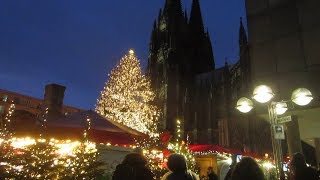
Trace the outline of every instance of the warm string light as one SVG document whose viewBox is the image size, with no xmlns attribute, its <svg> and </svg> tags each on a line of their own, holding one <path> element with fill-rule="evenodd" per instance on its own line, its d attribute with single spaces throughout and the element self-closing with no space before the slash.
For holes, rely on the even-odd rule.
<svg viewBox="0 0 320 180">
<path fill-rule="evenodd" d="M 160 140 L 157 138 L 152 138 L 148 139 L 145 139 L 136 144 L 138 148 L 139 146 L 142 150 L 142 153 L 146 158 L 148 162 L 148 167 L 150 168 L 154 175 L 156 179 L 160 179 L 166 170 L 165 166 L 164 168 L 165 158 L 162 150 L 163 148 L 164 147 L 160 147 Z"/>
<path fill-rule="evenodd" d="M 15 160 L 15 152 L 13 148 L 12 147 L 12 142 L 11 137 L 12 139 L 11 122 L 11 118 L 13 114 L 15 109 L 15 105 L 13 101 L 12 102 L 5 117 L 3 128 L 1 133 L 0 146 L 0 155 L 1 159 L 0 166 L 4 173 L 11 174 L 18 171 L 19 167 L 20 166 L 15 166 L 11 165 L 10 161 Z M 1 174 L 0 177 L 5 177 L 4 174 Z"/>
<path fill-rule="evenodd" d="M 86 127 L 84 131 L 83 136 L 85 141 L 88 141 L 88 135 L 89 131 L 91 128 L 91 120 L 88 115 L 86 118 Z"/>
<path fill-rule="evenodd" d="M 87 130 L 89 131 L 91 128 L 91 120 L 88 115 L 86 120 L 87 124 Z"/>
<path fill-rule="evenodd" d="M 163 165 L 164 165 L 165 159 L 163 153 L 164 145 L 163 145 L 161 140 L 160 139 L 159 133 L 157 133 L 157 135 L 147 137 L 149 138 L 140 139 L 136 139 L 136 144 L 137 148 L 141 149 L 142 153 L 146 158 L 148 162 L 148 166 L 151 170 L 157 179 L 161 178 L 161 177 L 164 173 L 165 169 Z"/>
<path fill-rule="evenodd" d="M 181 127 L 181 121 L 178 119 L 177 118 L 176 125 L 176 138 L 174 142 L 168 144 L 167 148 L 171 151 L 182 155 L 186 158 L 188 166 L 188 168 L 194 171 L 196 170 L 195 167 L 196 164 L 195 161 L 194 153 L 189 149 L 189 138 L 187 135 L 187 140 L 186 142 L 182 140 Z"/>
<path fill-rule="evenodd" d="M 7 114 L 6 115 L 4 124 L 3 135 L 8 137 L 9 139 L 12 135 L 11 127 L 11 117 L 15 110 L 15 105 L 13 101 L 12 102 L 10 106 Z"/>
<path fill-rule="evenodd" d="M 35 178 L 42 179 L 58 179 L 66 177 L 70 177 L 70 174 L 76 177 L 79 172 L 84 176 L 85 176 L 87 172 L 86 168 L 91 168 L 95 161 L 97 154 L 96 144 L 88 141 L 83 143 L 77 141 L 52 139 L 48 140 L 40 138 L 38 139 L 33 139 L 29 137 L 21 138 L 16 138 L 14 137 L 8 140 L 0 139 L 1 145 L 2 145 L 7 141 L 11 141 L 10 145 L 14 150 L 14 154 L 10 155 L 12 157 L 5 161 L 1 160 L 0 165 L 4 165 L 9 175 L 13 177 L 23 177 L 23 179 Z M 13 159 L 23 160 L 19 164 Z M 84 178 L 75 178 L 79 180 Z"/>
<path fill-rule="evenodd" d="M 196 155 L 204 156 L 209 155 L 217 155 L 218 158 L 226 160 L 230 158 L 231 158 L 232 154 L 223 152 L 216 151 L 212 150 L 207 150 L 209 151 L 198 151 L 192 152 Z"/>
<path fill-rule="evenodd" d="M 48 112 L 49 110 L 47 106 L 45 109 L 45 112 L 42 116 L 43 122 L 42 120 L 41 129 L 40 137 L 44 137 L 46 132 L 47 126 L 47 122 Z"/>
<path fill-rule="evenodd" d="M 48 144 L 56 147 L 57 148 L 56 153 L 62 156 L 67 156 L 65 155 L 74 156 L 75 149 L 81 145 L 81 142 L 77 141 L 65 140 L 60 140 L 52 138 L 48 140 L 40 138 L 39 139 L 35 139 L 28 137 L 22 138 L 18 138 L 14 137 L 6 141 L 10 141 L 13 148 L 16 149 L 24 149 L 29 147 L 38 143 L 44 143 L 48 142 Z M 89 141 L 83 144 L 87 145 L 86 146 L 86 152 L 96 152 L 96 144 L 92 142 Z M 7 140 L 1 139 L 0 140 L 1 144 L 2 143 Z"/>
<path fill-rule="evenodd" d="M 101 92 L 101 97 L 97 101 L 96 108 L 96 112 L 109 119 L 117 122 L 143 133 L 153 136 L 153 134 L 157 134 L 156 123 L 158 121 L 159 113 L 156 106 L 149 104 L 154 100 L 155 96 L 151 89 L 151 84 L 149 79 L 145 76 L 142 73 L 139 60 L 131 49 L 129 53 L 122 57 L 119 63 L 111 72 L 104 88 Z"/>
<path fill-rule="evenodd" d="M 102 162 L 96 160 L 98 153 L 96 148 L 96 144 L 89 141 L 87 137 L 87 133 L 91 128 L 91 119 L 87 117 L 84 137 L 86 137 L 85 141 L 80 142 L 78 141 L 50 139 L 43 138 L 41 134 L 39 139 L 34 139 L 29 137 L 21 138 L 2 136 L 4 138 L 0 138 L 0 167 L 6 171 L 0 172 L 0 177 L 8 177 L 8 179 L 92 179 L 98 175 L 103 173 Z M 10 118 L 14 109 L 14 105 L 11 105 L 7 116 L 6 117 L 6 122 L 10 123 Z M 46 108 L 46 112 L 43 118 L 42 130 L 46 129 L 46 119 L 48 112 L 48 108 Z M 107 146 L 112 144 L 108 143 Z M 6 130 L 10 130 L 7 127 Z"/>
<path fill-rule="evenodd" d="M 221 152 L 213 150 L 209 150 L 207 151 L 198 151 L 192 152 L 196 155 L 201 156 L 216 155 L 217 159 L 220 161 L 224 161 L 231 165 L 232 163 L 232 158 L 233 154 L 228 153 L 224 152 Z M 254 158 L 256 161 L 264 171 L 265 170 L 269 171 L 271 169 L 275 169 L 275 166 L 270 159 L 266 158 L 267 159 L 262 159 Z M 238 158 L 236 163 L 240 160 Z"/>
<path fill-rule="evenodd" d="M 181 137 L 181 123 L 179 119 L 175 122 L 177 122 L 176 129 L 177 133 L 176 131 L 177 135 L 176 141 L 180 141 Z"/>
</svg>

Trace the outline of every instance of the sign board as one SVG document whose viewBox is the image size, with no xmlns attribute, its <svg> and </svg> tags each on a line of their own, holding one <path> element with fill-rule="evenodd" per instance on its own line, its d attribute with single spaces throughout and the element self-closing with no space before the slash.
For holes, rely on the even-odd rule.
<svg viewBox="0 0 320 180">
<path fill-rule="evenodd" d="M 283 123 L 288 122 L 292 120 L 291 117 L 292 116 L 284 116 L 286 117 L 281 117 L 276 119 L 277 122 L 279 123 Z"/>
<path fill-rule="evenodd" d="M 275 125 L 273 126 L 274 132 L 274 138 L 277 139 L 285 139 L 284 129 L 283 125 Z"/>
</svg>

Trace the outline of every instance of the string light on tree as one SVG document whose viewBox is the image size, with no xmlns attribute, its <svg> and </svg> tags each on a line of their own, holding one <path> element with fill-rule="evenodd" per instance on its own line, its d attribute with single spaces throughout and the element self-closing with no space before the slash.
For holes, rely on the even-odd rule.
<svg viewBox="0 0 320 180">
<path fill-rule="evenodd" d="M 177 131 L 177 136 L 176 141 L 180 141 L 181 137 L 181 123 L 179 119 L 178 118 L 176 127 Z"/>
<path fill-rule="evenodd" d="M 45 109 L 45 112 L 42 116 L 43 121 L 42 122 L 41 127 L 41 131 L 40 136 L 41 138 L 44 137 L 47 127 L 47 123 L 48 111 L 49 110 L 47 106 Z"/>
<path fill-rule="evenodd" d="M 12 139 L 11 122 L 11 118 L 15 110 L 15 105 L 13 101 L 12 102 L 5 117 L 3 128 L 1 133 L 0 146 L 0 177 L 4 178 L 5 179 L 11 179 L 13 174 L 17 171 L 16 170 L 13 166 L 16 162 L 16 156 L 14 148 L 13 149 L 11 143 L 12 145 L 11 137 Z"/>
<path fill-rule="evenodd" d="M 109 119 L 115 121 L 138 131 L 153 136 L 158 136 L 157 128 L 155 124 L 159 116 L 159 112 L 155 106 L 151 104 L 155 97 L 154 93 L 152 92 L 150 80 L 145 76 L 142 73 L 139 60 L 136 56 L 133 50 L 129 50 L 128 54 L 122 57 L 119 63 L 111 72 L 104 88 L 101 92 L 101 96 L 97 101 L 96 108 L 96 112 Z"/>
<path fill-rule="evenodd" d="M 88 135 L 89 131 L 91 128 L 91 120 L 88 115 L 86 118 L 86 127 L 84 131 L 83 136 L 85 141 L 88 141 Z"/>
<path fill-rule="evenodd" d="M 3 132 L 4 136 L 8 137 L 6 138 L 11 138 L 12 134 L 10 127 L 11 125 L 11 119 L 13 112 L 14 114 L 15 108 L 15 103 L 14 105 L 13 100 L 10 106 L 7 114 L 6 115 L 4 124 L 4 128 Z"/>
<path fill-rule="evenodd" d="M 152 136 L 154 137 L 150 137 L 142 139 L 136 139 L 136 143 L 138 148 L 141 149 L 142 153 L 146 158 L 148 162 L 148 166 L 151 170 L 156 178 L 156 179 L 160 179 L 166 170 L 163 166 L 164 162 L 164 157 L 163 150 L 165 149 L 165 145 L 164 145 L 159 137 L 160 136 Z"/>
<path fill-rule="evenodd" d="M 40 139 L 33 139 L 28 137 L 22 138 L 14 138 L 16 137 L 6 140 L 0 138 L 0 177 L 7 177 L 4 179 L 93 179 L 103 171 L 102 163 L 96 160 L 98 154 L 95 143 L 90 142 L 82 143 L 78 141 L 52 139 L 48 140 L 39 138 Z M 5 150 L 3 145 L 7 142 L 13 142 L 8 145 L 15 151 L 5 151 Z M 9 152 L 11 153 L 9 158 Z"/>
<path fill-rule="evenodd" d="M 178 119 L 177 118 L 176 125 L 176 138 L 174 142 L 168 144 L 168 149 L 174 152 L 182 155 L 186 158 L 188 167 L 188 169 L 190 169 L 196 172 L 195 160 L 193 152 L 189 149 L 188 135 L 187 138 L 187 142 L 181 140 L 182 135 L 181 134 L 181 121 Z"/>
</svg>

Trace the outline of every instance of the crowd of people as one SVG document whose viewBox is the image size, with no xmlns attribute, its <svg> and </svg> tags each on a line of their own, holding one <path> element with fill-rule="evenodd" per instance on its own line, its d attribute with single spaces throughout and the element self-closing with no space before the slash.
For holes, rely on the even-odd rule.
<svg viewBox="0 0 320 180">
<path fill-rule="evenodd" d="M 133 153 L 126 155 L 124 159 L 121 164 L 117 165 L 116 169 L 113 174 L 112 180 L 153 180 L 154 176 L 151 170 L 147 166 L 147 162 L 146 158 L 142 155 L 138 153 Z M 239 162 L 230 166 L 230 169 L 226 176 L 224 180 L 264 180 L 265 178 L 264 174 L 262 170 L 254 159 L 250 157 L 243 157 Z M 200 180 L 199 176 L 195 173 L 187 169 L 187 164 L 186 160 L 184 156 L 179 154 L 172 154 L 168 157 L 167 166 L 169 171 L 162 176 L 161 180 Z M 300 153 L 296 153 L 292 158 L 290 165 L 290 173 L 289 180 L 320 180 L 319 175 L 316 170 L 312 168 L 307 166 L 304 156 Z M 208 167 L 207 174 L 208 175 L 200 179 L 211 180 L 218 180 L 218 176 L 214 172 L 212 167 Z"/>
</svg>

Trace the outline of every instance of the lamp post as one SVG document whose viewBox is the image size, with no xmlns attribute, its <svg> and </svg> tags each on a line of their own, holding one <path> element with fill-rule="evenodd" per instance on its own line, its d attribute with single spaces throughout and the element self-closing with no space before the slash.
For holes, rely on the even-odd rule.
<svg viewBox="0 0 320 180">
<path fill-rule="evenodd" d="M 276 166 L 276 175 L 279 180 L 283 171 L 283 161 L 281 143 L 281 139 L 284 139 L 281 134 L 284 130 L 283 126 L 279 125 L 279 122 L 277 122 L 277 115 L 282 115 L 287 111 L 288 107 L 287 103 L 292 102 L 300 106 L 303 106 L 309 104 L 313 98 L 311 93 L 308 89 L 304 88 L 299 88 L 294 91 L 293 92 L 290 100 L 277 102 L 269 101 L 274 97 L 274 93 L 273 93 L 271 88 L 265 85 L 260 85 L 255 88 L 253 92 L 253 99 L 260 103 L 267 105 L 268 109 L 268 113 L 270 124 L 271 136 L 274 159 Z M 253 102 L 250 98 L 242 97 L 237 102 L 236 109 L 243 113 L 248 113 L 254 107 Z"/>
</svg>

